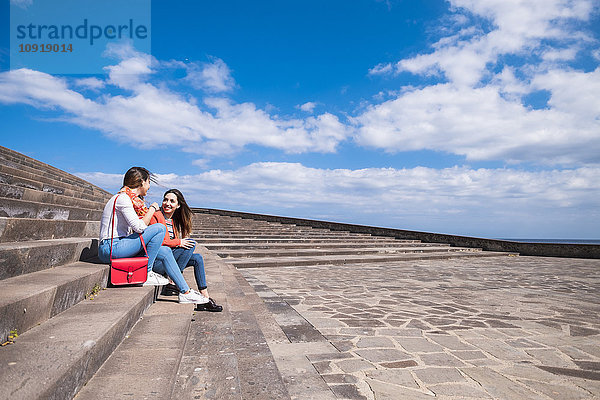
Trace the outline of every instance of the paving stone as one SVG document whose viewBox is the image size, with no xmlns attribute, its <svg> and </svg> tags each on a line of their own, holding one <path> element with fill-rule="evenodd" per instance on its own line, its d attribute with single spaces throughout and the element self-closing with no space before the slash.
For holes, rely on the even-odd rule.
<svg viewBox="0 0 600 400">
<path fill-rule="evenodd" d="M 330 385 L 331 389 L 338 398 L 348 399 L 353 400 L 367 400 L 367 397 L 359 392 L 357 386 L 350 384 L 343 384 L 341 385 Z"/>
<path fill-rule="evenodd" d="M 368 369 L 372 369 L 376 367 L 369 362 L 361 359 L 348 359 L 350 360 L 345 360 L 334 363 L 343 371 L 349 373 L 351 373 Z"/>
<path fill-rule="evenodd" d="M 316 370 L 321 374 L 323 374 L 332 373 L 333 371 L 331 367 L 331 361 L 321 361 L 317 362 L 312 363 Z"/>
<path fill-rule="evenodd" d="M 474 350 L 475 348 L 469 344 L 463 343 L 460 339 L 455 336 L 447 335 L 438 335 L 428 334 L 425 336 L 444 347 L 451 350 Z"/>
<path fill-rule="evenodd" d="M 411 353 L 418 352 L 439 352 L 443 350 L 442 347 L 423 338 L 405 338 L 397 337 L 395 340 L 407 351 Z"/>
<path fill-rule="evenodd" d="M 480 384 L 489 393 L 494 397 L 510 399 L 539 399 L 539 395 L 526 387 L 504 376 L 499 373 L 487 368 L 462 368 L 461 370 L 471 378 Z"/>
<path fill-rule="evenodd" d="M 492 397 L 487 393 L 479 388 L 472 385 L 467 384 L 453 383 L 443 384 L 438 385 L 428 386 L 429 391 L 430 390 L 438 396 L 447 396 L 452 398 L 469 399 L 491 399 Z"/>
<path fill-rule="evenodd" d="M 357 383 L 359 379 L 352 375 L 346 374 L 324 374 L 326 375 L 322 375 L 322 377 L 325 381 L 325 382 L 329 384 L 336 383 Z"/>
<path fill-rule="evenodd" d="M 418 329 L 410 328 L 382 328 L 377 330 L 377 334 L 384 336 L 389 336 L 410 337 L 422 337 L 423 335 L 422 330 Z"/>
<path fill-rule="evenodd" d="M 419 357 L 425 365 L 434 366 L 462 366 L 465 364 L 455 357 L 449 354 L 445 353 L 427 353 L 423 354 L 420 354 Z"/>
<path fill-rule="evenodd" d="M 366 379 L 366 380 L 377 400 L 396 400 L 400 399 L 405 400 L 430 400 L 434 397 L 432 392 L 427 393 L 399 386 L 383 383 L 376 380 Z"/>
<path fill-rule="evenodd" d="M 575 363 L 574 363 L 565 355 L 559 351 L 554 349 L 527 349 L 524 351 L 536 359 L 538 364 L 542 364 L 548 366 L 571 368 L 576 367 Z"/>
<path fill-rule="evenodd" d="M 545 395 L 553 399 L 560 400 L 566 400 L 564 399 L 573 400 L 586 399 L 590 398 L 590 393 L 574 385 L 562 385 L 551 383 L 526 380 L 519 381 L 528 387 Z"/>
<path fill-rule="evenodd" d="M 357 348 L 367 348 L 382 347 L 393 348 L 394 346 L 393 342 L 389 339 L 384 337 L 362 337 L 357 343 Z"/>
<path fill-rule="evenodd" d="M 423 369 L 415 370 L 414 373 L 421 381 L 427 385 L 437 384 L 444 383 L 449 383 L 466 382 L 466 380 L 460 372 L 455 368 L 437 368 L 429 367 Z"/>
<path fill-rule="evenodd" d="M 328 360 L 337 360 L 344 359 L 353 358 L 352 354 L 348 353 L 341 353 L 337 352 L 339 353 L 328 353 L 312 354 L 308 354 L 307 357 L 310 361 L 314 363 L 316 362 Z"/>
<path fill-rule="evenodd" d="M 356 354 L 365 359 L 372 362 L 381 362 L 402 360 L 406 360 L 411 358 L 409 354 L 396 349 L 363 349 L 354 351 Z"/>
<path fill-rule="evenodd" d="M 571 336 L 587 336 L 596 335 L 600 334 L 600 330 L 592 329 L 585 327 L 569 325 L 569 331 Z"/>
<path fill-rule="evenodd" d="M 400 361 L 385 363 L 380 363 L 381 366 L 387 368 L 393 369 L 402 368 L 406 368 L 416 366 L 419 364 L 416 361 L 412 360 L 406 360 L 404 361 Z"/>
<path fill-rule="evenodd" d="M 383 382 L 406 387 L 416 389 L 420 387 L 415 381 L 412 375 L 409 371 L 405 370 L 396 370 L 392 371 L 388 370 L 374 370 L 370 371 L 366 371 L 365 373 L 367 377 Z"/>
<path fill-rule="evenodd" d="M 478 350 L 466 350 L 462 351 L 452 351 L 451 354 L 458 358 L 462 360 L 468 360 L 487 359 L 487 356 L 485 354 Z"/>
<path fill-rule="evenodd" d="M 514 348 L 501 341 L 492 339 L 470 339 L 469 342 L 473 345 L 488 353 L 501 360 L 518 361 L 529 360 L 532 358 L 527 353 L 522 350 Z"/>
<path fill-rule="evenodd" d="M 537 366 L 539 368 L 557 375 L 570 376 L 584 379 L 600 381 L 600 372 L 594 372 L 585 370 L 565 368 L 554 367 L 544 366 Z"/>
</svg>

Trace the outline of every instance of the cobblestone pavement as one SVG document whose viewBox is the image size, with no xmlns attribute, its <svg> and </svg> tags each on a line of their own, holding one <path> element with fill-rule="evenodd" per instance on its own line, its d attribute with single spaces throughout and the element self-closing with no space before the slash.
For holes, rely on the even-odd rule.
<svg viewBox="0 0 600 400">
<path fill-rule="evenodd" d="M 414 261 L 382 265 L 258 268 L 242 272 L 264 300 L 278 300 L 299 318 L 304 319 L 338 350 L 333 352 L 307 355 L 308 359 L 338 397 L 353 399 L 463 399 L 600 399 L 600 260 L 584 260 L 534 257 L 499 257 L 486 259 Z M 292 341 L 313 340 L 293 337 L 281 326 Z M 278 319 L 279 325 L 286 325 L 285 319 Z"/>
</svg>

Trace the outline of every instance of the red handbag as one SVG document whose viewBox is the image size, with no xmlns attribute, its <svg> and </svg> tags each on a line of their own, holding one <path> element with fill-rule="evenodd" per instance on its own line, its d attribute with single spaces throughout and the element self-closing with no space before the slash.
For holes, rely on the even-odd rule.
<svg viewBox="0 0 600 400">
<path fill-rule="evenodd" d="M 148 255 L 144 241 L 142 236 L 140 234 L 140 240 L 146 256 L 136 257 L 119 258 L 113 259 L 112 256 L 112 249 L 114 226 L 114 219 L 116 211 L 116 205 L 117 197 L 114 201 L 111 228 L 110 265 L 111 263 L 110 274 L 110 280 L 111 284 L 116 286 L 120 285 L 139 284 L 146 282 L 147 279 Z"/>
</svg>

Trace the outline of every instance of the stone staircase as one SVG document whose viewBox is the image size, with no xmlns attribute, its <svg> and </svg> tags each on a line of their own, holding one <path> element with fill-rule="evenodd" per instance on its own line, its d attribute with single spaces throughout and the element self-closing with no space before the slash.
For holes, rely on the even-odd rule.
<svg viewBox="0 0 600 400">
<path fill-rule="evenodd" d="M 228 263 L 238 268 L 252 268 L 355 264 L 374 263 L 389 263 L 414 260 L 508 256 L 516 253 L 484 251 L 478 248 L 458 247 L 440 243 L 424 243 L 418 240 L 404 240 L 366 234 L 299 226 L 228 216 L 197 213 L 194 220 L 194 238 L 222 258 Z"/>
<path fill-rule="evenodd" d="M 175 297 L 160 296 L 155 304 L 153 287 L 106 288 L 109 267 L 97 261 L 97 237 L 102 209 L 111 194 L 74 176 L 14 151 L 0 147 L 0 340 L 7 345 L 0 347 L 0 398 L 31 399 L 43 398 L 62 399 L 168 398 L 263 399 L 333 399 L 337 397 L 314 368 L 306 354 L 338 353 L 337 349 L 287 303 L 240 272 L 243 268 L 389 263 L 419 259 L 502 256 L 509 254 L 455 246 L 315 228 L 195 212 L 193 237 L 202 245 L 197 248 L 204 258 L 211 296 L 226 309 L 221 313 L 195 313 L 192 305 L 178 305 Z M 193 272 L 189 268 L 183 273 L 189 283 L 193 282 Z"/>
<path fill-rule="evenodd" d="M 97 261 L 99 222 L 103 207 L 111 194 L 75 176 L 4 147 L 0 147 L 0 342 L 6 343 L 9 336 L 19 335 L 14 341 L 0 348 L 0 398 L 72 398 L 79 389 L 95 372 L 153 301 L 154 293 L 153 288 L 135 287 L 106 290 L 109 267 Z"/>
</svg>

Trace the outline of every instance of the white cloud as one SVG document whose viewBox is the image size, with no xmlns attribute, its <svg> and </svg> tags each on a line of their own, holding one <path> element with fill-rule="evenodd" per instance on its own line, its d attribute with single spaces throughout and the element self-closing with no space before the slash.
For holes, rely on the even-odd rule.
<svg viewBox="0 0 600 400">
<path fill-rule="evenodd" d="M 492 30 L 486 33 L 473 27 L 465 28 L 452 35 L 446 36 L 433 45 L 434 52 L 427 54 L 421 54 L 412 58 L 401 60 L 394 65 L 379 65 L 371 69 L 372 74 L 407 71 L 418 74 L 431 75 L 443 73 L 449 81 L 457 85 L 475 85 L 486 75 L 488 66 L 497 62 L 500 55 L 507 54 L 517 54 L 526 55 L 530 50 L 543 45 L 541 41 L 550 39 L 572 44 L 576 40 L 589 40 L 588 36 L 570 27 L 572 20 L 587 20 L 593 8 L 591 0 L 510 0 L 506 1 L 492 0 L 450 0 L 451 4 L 463 20 L 472 15 L 486 19 L 492 24 Z M 560 56 L 566 58 L 571 50 L 565 49 Z"/>
<path fill-rule="evenodd" d="M 479 88 L 456 87 L 451 84 L 440 84 L 408 92 L 395 99 L 372 107 L 355 119 L 359 126 L 357 140 L 361 144 L 391 151 L 406 151 L 426 149 L 464 155 L 470 160 L 502 159 L 507 161 L 573 165 L 600 162 L 600 100 L 597 95 L 600 83 L 600 68 L 592 73 L 552 71 L 535 79 L 532 87 L 549 90 L 552 94 L 549 103 L 551 109 L 533 110 L 502 95 L 503 87 L 491 85 Z"/>
<path fill-rule="evenodd" d="M 232 209 L 344 221 L 450 233 L 476 232 L 480 235 L 521 237 L 543 232 L 552 237 L 592 237 L 600 220 L 600 214 L 596 200 L 600 194 L 600 168 L 531 172 L 509 169 L 472 169 L 465 167 L 456 167 L 439 170 L 422 167 L 409 169 L 371 168 L 354 170 L 310 168 L 296 163 L 263 162 L 251 164 L 235 170 L 212 170 L 193 175 L 157 175 L 162 186 L 180 188 L 192 206 Z M 81 173 L 76 175 L 115 192 L 120 184 L 121 175 L 110 175 L 95 173 Z M 150 195 L 159 198 L 164 190 L 153 186 Z"/>
<path fill-rule="evenodd" d="M 199 89 L 203 89 L 211 93 L 215 93 L 228 92 L 232 91 L 235 86 L 235 81 L 231 75 L 231 71 L 224 61 L 218 58 L 212 57 L 210 63 L 205 63 L 197 64 L 195 63 L 185 64 L 187 71 L 187 75 L 185 79 L 187 81 L 194 87 Z"/>
<path fill-rule="evenodd" d="M 582 43 L 593 43 L 576 22 L 587 21 L 592 10 L 591 1 L 549 0 L 518 1 L 480 0 L 452 0 L 451 4 L 462 18 L 461 25 L 474 15 L 487 20 L 492 25 L 489 33 L 471 26 L 456 28 L 433 45 L 434 52 L 401 60 L 393 66 L 381 64 L 371 69 L 370 74 L 406 71 L 423 75 L 443 75 L 448 79 L 444 83 L 405 90 L 394 98 L 377 105 L 371 105 L 353 120 L 358 131 L 356 138 L 358 143 L 392 152 L 428 149 L 462 155 L 471 160 L 499 160 L 557 165 L 600 164 L 600 102 L 597 95 L 600 70 L 585 72 L 572 70 L 565 63 L 574 59 L 583 48 Z M 551 95 L 546 108 L 534 110 L 526 101 L 526 95 L 545 90 Z M 505 55 L 517 55 L 522 64 L 511 65 L 500 58 Z"/>
<path fill-rule="evenodd" d="M 193 161 L 192 160 L 192 165 L 194 165 L 202 169 L 206 169 L 209 164 L 210 161 L 207 159 L 197 159 Z"/>
<path fill-rule="evenodd" d="M 92 77 L 88 78 L 84 78 L 75 80 L 74 84 L 77 86 L 85 88 L 94 90 L 98 90 L 104 88 L 105 86 L 105 82 L 99 79 Z"/>
<path fill-rule="evenodd" d="M 64 113 L 63 119 L 84 127 L 98 130 L 117 140 L 144 148 L 151 148 L 163 145 L 173 145 L 187 151 L 194 150 L 206 154 L 227 154 L 241 150 L 245 145 L 254 144 L 270 147 L 293 153 L 310 151 L 323 152 L 333 152 L 338 144 L 349 136 L 349 129 L 331 114 L 326 113 L 306 119 L 287 119 L 273 116 L 251 103 L 236 104 L 226 98 L 208 97 L 199 105 L 195 98 L 184 96 L 171 90 L 164 84 L 153 84 L 150 79 L 154 72 L 152 64 L 160 64 L 149 55 L 136 52 L 130 46 L 109 48 L 107 54 L 118 57 L 127 57 L 117 64 L 107 67 L 108 79 L 104 81 L 92 81 L 97 87 L 102 84 L 122 89 L 118 94 L 112 95 L 108 90 L 95 99 L 86 97 L 69 86 L 69 81 L 36 71 L 21 69 L 0 73 L 0 102 L 8 104 L 25 103 L 35 107 L 56 109 Z M 74 85 L 81 85 L 82 81 L 75 80 Z"/>
<path fill-rule="evenodd" d="M 317 104 L 318 103 L 312 102 L 306 102 L 306 103 L 296 106 L 299 109 L 306 112 L 312 113 Z"/>
</svg>

